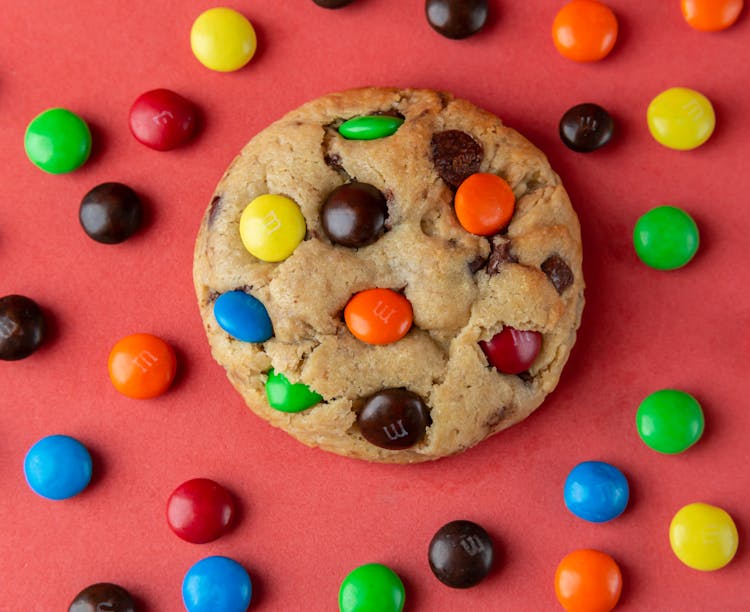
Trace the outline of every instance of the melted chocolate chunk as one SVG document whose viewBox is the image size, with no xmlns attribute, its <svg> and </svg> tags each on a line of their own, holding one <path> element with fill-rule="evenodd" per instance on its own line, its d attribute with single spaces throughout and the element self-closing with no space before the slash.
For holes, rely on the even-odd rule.
<svg viewBox="0 0 750 612">
<path fill-rule="evenodd" d="M 541 265 L 542 270 L 547 276 L 559 294 L 562 294 L 566 288 L 574 282 L 574 275 L 565 261 L 557 255 L 550 255 Z"/>
<path fill-rule="evenodd" d="M 117 585 L 109 583 L 97 583 L 86 588 L 77 595 L 69 607 L 69 612 L 135 612 L 136 608 L 135 603 L 130 594 L 123 588 Z"/>
<path fill-rule="evenodd" d="M 324 160 L 327 165 L 332 168 L 338 172 L 343 172 L 342 160 L 339 154 L 334 153 L 332 154 L 327 154 L 324 156 Z"/>
<path fill-rule="evenodd" d="M 468 267 L 471 273 L 474 274 L 480 270 L 487 263 L 487 259 L 479 255 L 472 260 L 468 263 Z"/>
<path fill-rule="evenodd" d="M 419 442 L 423 437 L 427 427 L 431 422 L 428 409 L 422 398 L 418 395 L 405 389 L 385 389 L 367 398 L 363 403 L 362 409 L 358 415 L 357 421 L 363 436 L 371 443 L 382 448 L 396 450 L 408 448 Z"/>
<path fill-rule="evenodd" d="M 474 586 L 483 580 L 492 568 L 494 557 L 493 544 L 487 532 L 478 524 L 464 520 L 457 520 L 444 525 L 435 535 L 429 545 L 428 558 L 431 569 L 437 578 L 449 587 L 458 588 L 466 588 Z"/>
<path fill-rule="evenodd" d="M 208 223 L 211 224 L 214 222 L 216 217 L 221 210 L 222 206 L 222 197 L 216 194 L 212 199 L 210 203 L 208 218 Z"/>
<path fill-rule="evenodd" d="M 508 263 L 517 263 L 518 259 L 512 254 L 510 240 L 497 236 L 492 239 L 492 249 L 487 262 L 486 273 L 491 276 L 499 273 L 503 264 Z"/>
<path fill-rule="evenodd" d="M 28 357 L 38 349 L 43 340 L 46 328 L 44 315 L 38 305 L 32 299 L 19 295 L 9 295 L 0 298 L 0 359 L 9 361 L 18 360 Z"/>
<path fill-rule="evenodd" d="M 440 177 L 451 187 L 455 189 L 469 176 L 478 172 L 483 156 L 483 146 L 466 132 L 455 130 L 448 130 L 433 134 L 431 141 L 431 146 L 433 162 Z"/>
</svg>

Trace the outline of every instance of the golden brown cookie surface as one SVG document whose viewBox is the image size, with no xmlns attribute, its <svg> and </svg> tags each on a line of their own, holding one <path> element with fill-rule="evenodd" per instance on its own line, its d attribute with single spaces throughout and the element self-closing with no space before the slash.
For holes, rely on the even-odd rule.
<svg viewBox="0 0 750 612">
<path fill-rule="evenodd" d="M 240 153 L 221 180 L 201 225 L 195 249 L 194 278 L 201 313 L 213 354 L 250 407 L 259 415 L 307 444 L 368 460 L 406 463 L 442 457 L 465 449 L 528 416 L 555 387 L 575 339 L 584 302 L 579 223 L 563 187 L 540 151 L 494 116 L 468 102 L 434 91 L 367 88 L 332 94 L 307 103 L 259 133 Z M 246 207 L 264 193 L 284 196 L 294 202 L 304 218 L 304 239 L 281 262 L 262 261 L 246 250 L 240 235 L 240 219 Z M 490 237 L 471 234 L 460 225 L 452 208 L 455 190 L 465 178 L 477 172 L 501 176 L 515 194 L 515 211 L 508 226 Z M 355 294 L 374 288 L 387 288 L 409 300 L 414 322 L 404 337 L 387 344 L 371 344 L 356 338 L 344 321 L 344 309 Z M 234 291 L 251 295 L 265 307 L 273 327 L 272 336 L 263 342 L 238 341 L 218 324 L 214 311 L 218 296 Z M 528 369 L 517 374 L 499 373 L 479 345 L 507 327 L 540 334 L 541 348 Z M 303 383 L 323 398 L 316 404 L 295 414 L 270 407 L 265 387 L 271 369 L 293 383 Z M 344 193 L 343 200 L 362 199 L 365 213 L 353 205 L 357 228 L 365 227 L 365 241 L 349 243 L 334 230 L 338 208 L 332 193 L 354 183 L 368 185 L 376 195 Z M 346 140 L 337 129 L 347 119 L 370 116 L 404 119 L 392 135 L 372 140 Z M 382 304 L 373 309 L 377 319 L 390 317 Z"/>
</svg>

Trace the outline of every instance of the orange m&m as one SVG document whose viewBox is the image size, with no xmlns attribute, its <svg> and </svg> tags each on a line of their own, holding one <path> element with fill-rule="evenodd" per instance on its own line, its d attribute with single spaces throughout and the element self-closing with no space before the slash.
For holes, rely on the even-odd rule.
<svg viewBox="0 0 750 612">
<path fill-rule="evenodd" d="M 352 297 L 347 304 L 344 311 L 344 316 L 347 327 L 354 336 L 360 340 L 369 344 L 387 344 L 397 341 L 405 336 L 411 327 L 413 319 L 413 312 L 410 302 L 402 295 L 390 289 L 377 288 L 359 292 Z"/>
<path fill-rule="evenodd" d="M 116 343 L 109 354 L 108 365 L 109 376 L 116 390 L 132 399 L 147 399 L 161 395 L 170 387 L 176 372 L 176 357 L 173 348 L 159 337 L 144 333 L 136 333 L 123 338 Z"/>
<path fill-rule="evenodd" d="M 513 215 L 515 207 L 515 197 L 509 184 L 499 176 L 487 173 L 475 173 L 466 178 L 457 189 L 454 199 L 455 213 L 462 227 L 471 233 L 483 236 L 489 236 L 497 233 L 509 223 Z"/>
<path fill-rule="evenodd" d="M 695 29 L 702 31 L 719 31 L 728 28 L 738 19 L 743 7 L 743 0 L 681 0 L 681 9 L 686 22 Z"/>
<path fill-rule="evenodd" d="M 622 590 L 622 576 L 618 565 L 610 555 L 596 550 L 583 549 L 570 552 L 559 564 L 555 576 L 555 590 L 558 600 L 564 609 L 569 612 L 610 612 L 617 604 Z"/>
<path fill-rule="evenodd" d="M 573 0 L 564 6 L 557 14 L 553 22 L 552 35 L 555 46 L 560 54 L 572 60 L 582 62 L 588 62 L 600 60 L 607 56 L 615 45 L 618 33 L 618 22 L 612 10 L 604 4 L 596 0 Z"/>
</svg>

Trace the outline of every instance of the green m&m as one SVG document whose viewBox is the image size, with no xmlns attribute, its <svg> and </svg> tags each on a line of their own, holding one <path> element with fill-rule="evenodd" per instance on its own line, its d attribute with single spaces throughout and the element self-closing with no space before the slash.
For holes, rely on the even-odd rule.
<svg viewBox="0 0 750 612">
<path fill-rule="evenodd" d="M 633 236 L 634 247 L 639 258 L 648 266 L 662 270 L 671 270 L 679 268 L 687 264 L 696 254 L 699 244 L 699 233 L 696 223 L 688 213 L 679 208 L 671 206 L 660 206 L 649 211 L 639 218 L 635 226 Z"/>
<path fill-rule="evenodd" d="M 405 592 L 403 583 L 397 574 L 385 565 L 373 563 L 360 566 L 349 573 L 343 581 L 339 593 L 339 606 L 340 612 L 402 612 L 405 599 Z"/>
<path fill-rule="evenodd" d="M 402 124 L 404 120 L 401 118 L 388 115 L 371 115 L 352 118 L 343 123 L 339 128 L 339 132 L 344 138 L 352 140 L 372 140 L 390 136 L 395 133 Z"/>
<path fill-rule="evenodd" d="M 683 452 L 699 440 L 704 430 L 704 416 L 701 406 L 693 396 L 685 392 L 671 389 L 664 389 L 655 392 L 646 397 L 639 406 L 636 416 L 637 430 L 644 443 L 652 449 L 665 454 L 675 454 Z"/>
<path fill-rule="evenodd" d="M 322 400 L 322 396 L 311 390 L 308 386 L 303 383 L 291 383 L 286 376 L 271 369 L 268 373 L 265 388 L 268 401 L 272 408 L 284 412 L 294 413 L 303 411 L 313 406 Z"/>
<path fill-rule="evenodd" d="M 42 112 L 29 123 L 25 135 L 24 145 L 27 156 L 34 165 L 51 174 L 61 174 L 73 171 L 83 165 L 87 160 L 91 151 L 92 137 L 88 126 L 84 120 L 74 113 L 63 108 L 54 108 Z"/>
</svg>

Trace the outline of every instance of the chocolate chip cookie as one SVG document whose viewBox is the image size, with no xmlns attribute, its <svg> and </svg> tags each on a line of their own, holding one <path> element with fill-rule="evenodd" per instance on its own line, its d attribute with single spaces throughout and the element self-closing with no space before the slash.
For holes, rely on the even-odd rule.
<svg viewBox="0 0 750 612">
<path fill-rule="evenodd" d="M 219 183 L 202 220 L 195 249 L 194 278 L 200 311 L 212 352 L 253 412 L 307 444 L 340 454 L 374 461 L 408 463 L 443 457 L 468 448 L 529 416 L 555 387 L 575 341 L 584 303 L 580 225 L 562 184 L 540 151 L 493 115 L 464 100 L 436 91 L 365 88 L 327 95 L 301 106 L 255 136 L 237 156 Z"/>
</svg>

